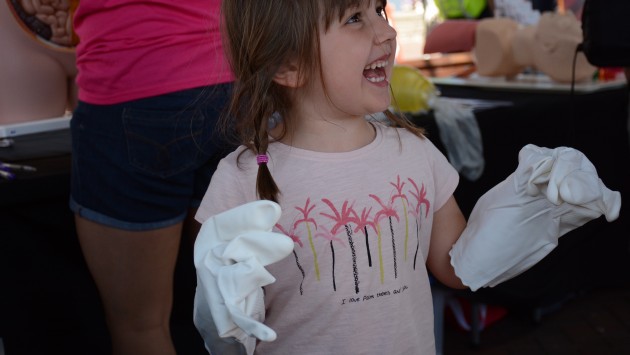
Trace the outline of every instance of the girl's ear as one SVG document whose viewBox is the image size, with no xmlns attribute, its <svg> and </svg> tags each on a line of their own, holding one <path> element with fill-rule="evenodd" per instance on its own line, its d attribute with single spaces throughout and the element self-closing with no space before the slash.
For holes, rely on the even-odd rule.
<svg viewBox="0 0 630 355">
<path fill-rule="evenodd" d="M 303 78 L 300 77 L 298 67 L 293 61 L 288 62 L 288 63 L 281 65 L 276 73 L 273 78 L 274 82 L 280 85 L 292 88 L 297 88 L 303 85 Z"/>
</svg>

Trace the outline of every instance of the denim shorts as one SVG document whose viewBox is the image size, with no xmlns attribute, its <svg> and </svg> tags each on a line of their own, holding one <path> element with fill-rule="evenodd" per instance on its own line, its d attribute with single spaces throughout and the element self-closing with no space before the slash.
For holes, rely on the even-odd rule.
<svg viewBox="0 0 630 355">
<path fill-rule="evenodd" d="M 214 129 L 231 92 L 231 84 L 221 84 L 213 86 L 198 88 L 112 105 L 96 105 L 80 102 L 74 112 L 70 123 L 72 139 L 72 166 L 70 207 L 73 212 L 89 220 L 115 228 L 139 231 L 161 228 L 176 224 L 185 218 L 189 209 L 198 207 L 220 159 L 234 148 Z"/>
</svg>

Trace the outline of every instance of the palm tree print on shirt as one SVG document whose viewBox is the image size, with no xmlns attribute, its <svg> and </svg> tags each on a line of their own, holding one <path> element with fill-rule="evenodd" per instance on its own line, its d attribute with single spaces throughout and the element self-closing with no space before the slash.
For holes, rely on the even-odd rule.
<svg viewBox="0 0 630 355">
<path fill-rule="evenodd" d="M 397 278 L 397 265 L 396 248 L 392 217 L 399 221 L 399 217 L 398 214 L 392 205 L 392 199 L 390 199 L 388 205 L 384 204 L 378 196 L 371 194 L 368 196 L 372 198 L 382 207 L 380 211 L 376 212 L 375 218 L 375 222 L 377 226 L 377 230 L 379 253 L 380 268 L 381 283 L 384 283 L 384 273 L 381 246 L 382 234 L 380 226 L 380 220 L 387 217 L 389 221 L 390 232 L 392 240 L 393 257 L 394 271 L 394 277 Z"/>
<path fill-rule="evenodd" d="M 321 281 L 321 253 L 325 251 L 319 240 L 323 238 L 326 242 L 325 247 L 331 251 L 331 265 L 332 289 L 337 292 L 338 260 L 344 260 L 346 253 L 339 254 L 339 245 L 345 248 L 347 239 L 351 258 L 355 293 L 359 294 L 360 278 L 358 260 L 365 256 L 368 266 L 365 270 L 372 270 L 373 256 L 378 255 L 379 270 L 377 271 L 381 284 L 385 284 L 385 270 L 390 262 L 383 257 L 383 239 L 386 226 L 383 220 L 388 219 L 391 239 L 393 273 L 394 279 L 398 278 L 400 269 L 397 261 L 404 241 L 405 262 L 411 247 L 409 239 L 411 219 L 415 219 L 416 231 L 416 244 L 412 270 L 416 269 L 420 245 L 422 220 L 426 219 L 430 210 L 430 202 L 427 198 L 427 191 L 424 184 L 420 185 L 410 178 L 403 178 L 399 175 L 387 183 L 390 187 L 387 199 L 373 194 L 367 194 L 369 198 L 359 214 L 354 202 L 340 201 L 336 205 L 329 198 L 322 198 L 320 203 L 314 205 L 309 197 L 301 207 L 294 207 L 296 212 L 291 229 L 285 221 L 285 226 L 277 225 L 280 231 L 291 237 L 300 248 L 294 248 L 294 258 L 302 277 L 300 284 L 300 295 L 304 292 L 303 286 L 308 280 L 307 276 L 312 272 L 317 282 Z M 313 258 L 312 264 L 313 272 L 304 263 L 303 252 L 311 251 Z M 364 234 L 365 244 L 360 243 L 363 238 L 357 239 L 355 237 L 359 231 Z M 405 237 L 403 239 L 401 216 L 404 212 Z M 370 239 L 376 239 L 377 249 L 373 248 Z M 345 230 L 346 239 L 339 236 Z M 365 245 L 365 254 L 359 249 Z M 344 258 L 340 259 L 341 254 Z"/>
<path fill-rule="evenodd" d="M 338 242 L 340 244 L 345 247 L 345 245 L 342 240 L 336 237 L 334 233 L 322 227 L 319 232 L 314 235 L 316 237 L 321 237 L 329 241 L 331 251 L 332 273 L 332 280 L 333 290 L 335 291 L 337 290 L 336 286 L 335 271 L 335 253 L 334 242 Z"/>
<path fill-rule="evenodd" d="M 317 231 L 317 223 L 313 218 L 309 216 L 310 214 L 316 206 L 316 204 L 310 205 L 310 198 L 308 198 L 303 208 L 299 207 L 294 207 L 302 213 L 302 218 L 297 220 L 294 224 L 294 230 L 301 224 L 305 224 L 306 226 L 308 239 L 310 248 L 313 255 L 313 260 L 315 273 L 317 281 L 320 281 L 320 274 L 318 261 L 317 254 L 313 239 L 313 234 L 311 228 L 311 224 Z"/>
<path fill-rule="evenodd" d="M 297 244 L 303 249 L 303 244 L 299 237 L 295 233 L 295 227 L 298 223 L 295 223 L 292 228 L 288 231 L 279 224 L 274 225 L 284 234 L 288 236 Z M 302 280 L 300 283 L 299 289 L 301 296 L 303 293 L 303 284 L 305 277 L 305 272 L 299 261 L 297 253 L 294 247 L 293 253 L 297 266 L 302 276 Z"/>
<path fill-rule="evenodd" d="M 425 207 L 425 213 L 424 217 L 425 219 L 428 215 L 430 207 L 430 202 L 426 198 L 427 192 L 423 183 L 419 190 L 417 185 L 413 179 L 409 178 L 408 177 L 408 181 L 413 185 L 415 191 L 411 190 L 408 192 L 416 199 L 416 203 L 414 207 L 410 209 L 409 213 L 415 217 L 416 221 L 416 231 L 417 243 L 414 258 L 413 268 L 416 269 L 416 263 L 420 240 L 419 241 L 420 222 L 422 219 L 422 212 L 421 208 L 423 204 Z"/>
<path fill-rule="evenodd" d="M 352 266 L 354 279 L 355 293 L 359 293 L 359 286 L 358 269 L 356 257 L 356 252 L 352 235 L 352 230 L 350 227 L 350 223 L 356 222 L 354 217 L 356 214 L 353 210 L 352 205 L 348 206 L 348 201 L 343 202 L 341 211 L 340 213 L 330 200 L 324 198 L 322 201 L 329 206 L 334 215 L 323 213 L 320 214 L 331 219 L 335 222 L 334 226 L 330 230 L 331 234 L 336 235 L 342 226 L 345 229 L 352 256 Z"/>
<path fill-rule="evenodd" d="M 368 228 L 372 228 L 376 234 L 377 230 L 377 225 L 370 219 L 370 215 L 372 208 L 363 208 L 360 218 L 354 210 L 351 210 L 354 214 L 357 225 L 354 231 L 356 233 L 359 231 L 363 231 L 365 238 L 366 250 L 368 261 L 368 265 L 371 269 L 372 265 L 372 261 L 370 248 Z"/>
<path fill-rule="evenodd" d="M 404 251 L 404 259 L 406 262 L 407 257 L 409 230 L 409 226 L 407 208 L 408 202 L 407 197 L 402 191 L 404 187 L 405 183 L 401 181 L 400 177 L 401 176 L 397 175 L 397 183 L 389 182 L 395 188 L 397 193 L 393 197 L 392 195 L 391 201 L 393 205 L 396 199 L 400 199 L 402 204 L 403 210 L 403 214 L 405 218 L 405 228 Z"/>
</svg>

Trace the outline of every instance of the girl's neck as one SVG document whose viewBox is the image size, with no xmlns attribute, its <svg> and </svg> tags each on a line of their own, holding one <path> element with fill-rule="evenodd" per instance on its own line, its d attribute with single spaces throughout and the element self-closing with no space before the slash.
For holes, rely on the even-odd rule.
<svg viewBox="0 0 630 355">
<path fill-rule="evenodd" d="M 321 119 L 301 119 L 293 120 L 293 129 L 287 132 L 284 138 L 280 140 L 283 143 L 298 148 L 312 151 L 323 152 L 346 152 L 355 150 L 363 147 L 371 143 L 376 138 L 376 132 L 374 126 L 362 117 L 356 117 L 337 121 Z M 271 135 L 274 136 L 274 130 Z"/>
</svg>

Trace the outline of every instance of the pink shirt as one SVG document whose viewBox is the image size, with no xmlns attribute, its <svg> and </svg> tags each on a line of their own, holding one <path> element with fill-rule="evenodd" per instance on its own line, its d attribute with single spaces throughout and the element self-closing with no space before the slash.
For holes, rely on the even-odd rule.
<svg viewBox="0 0 630 355">
<path fill-rule="evenodd" d="M 278 338 L 273 342 L 258 342 L 256 354 L 435 354 L 432 297 L 426 266 L 434 213 L 443 206 L 454 191 L 459 181 L 458 173 L 428 139 L 421 139 L 404 130 L 377 125 L 377 137 L 370 144 L 357 150 L 344 153 L 322 153 L 303 150 L 278 143 L 270 144 L 268 166 L 282 193 L 280 200 L 283 214 L 274 230 L 291 236 L 295 242 L 295 253 L 267 268 L 278 281 L 265 287 L 266 323 L 277 332 Z M 257 169 L 255 156 L 249 151 L 241 156 L 241 166 L 236 165 L 237 152 L 227 156 L 220 164 L 198 211 L 197 219 L 202 222 L 212 215 L 256 199 L 255 184 Z"/>
<path fill-rule="evenodd" d="M 170 92 L 231 81 L 232 77 L 224 56 L 219 29 L 220 0 L 189 0 L 183 1 L 161 0 L 95 0 L 80 2 L 74 17 L 75 30 L 80 39 L 76 51 L 78 72 L 79 100 L 95 104 L 111 104 L 163 94 Z"/>
</svg>

